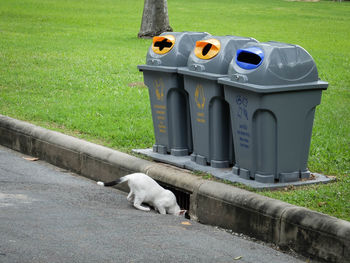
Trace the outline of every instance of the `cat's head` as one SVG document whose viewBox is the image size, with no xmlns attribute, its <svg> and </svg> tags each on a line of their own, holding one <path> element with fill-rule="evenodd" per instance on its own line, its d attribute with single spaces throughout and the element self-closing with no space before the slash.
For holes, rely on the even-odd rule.
<svg viewBox="0 0 350 263">
<path fill-rule="evenodd" d="M 172 214 L 178 216 L 184 216 L 187 211 L 188 210 L 181 210 L 179 206 L 176 204 L 175 206 L 171 207 L 168 211 L 169 214 Z"/>
<path fill-rule="evenodd" d="M 174 193 L 169 190 L 167 190 L 163 193 L 165 193 L 168 199 L 168 207 L 167 212 L 168 214 L 172 214 L 178 216 L 184 216 L 187 211 L 188 210 L 181 210 L 178 204 L 177 203 L 176 198 L 174 194 Z"/>
<path fill-rule="evenodd" d="M 188 210 L 180 210 L 178 214 L 176 215 L 179 216 L 185 216 L 185 215 L 187 211 Z"/>
</svg>

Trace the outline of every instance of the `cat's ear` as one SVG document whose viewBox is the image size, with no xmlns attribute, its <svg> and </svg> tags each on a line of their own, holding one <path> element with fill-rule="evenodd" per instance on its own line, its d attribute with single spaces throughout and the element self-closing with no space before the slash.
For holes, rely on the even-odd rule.
<svg viewBox="0 0 350 263">
<path fill-rule="evenodd" d="M 187 211 L 188 210 L 180 210 L 179 215 L 180 216 L 184 216 Z"/>
</svg>

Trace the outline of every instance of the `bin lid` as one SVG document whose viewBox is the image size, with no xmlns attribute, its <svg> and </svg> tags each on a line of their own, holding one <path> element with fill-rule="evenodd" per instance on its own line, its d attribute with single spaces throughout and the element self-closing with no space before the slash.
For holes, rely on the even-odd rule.
<svg viewBox="0 0 350 263">
<path fill-rule="evenodd" d="M 170 72 L 177 72 L 177 67 L 185 66 L 189 55 L 195 45 L 196 41 L 205 37 L 209 35 L 209 33 L 203 32 L 165 32 L 160 35 L 153 38 L 151 46 L 149 48 L 146 58 L 146 65 L 139 65 L 138 68 L 140 70 L 148 70 Z"/>
<path fill-rule="evenodd" d="M 316 88 L 327 89 L 328 83 L 319 80 L 316 64 L 310 54 L 300 46 L 296 45 L 270 41 L 263 43 L 249 43 L 242 48 L 238 49 L 228 68 L 228 78 L 219 80 L 219 83 L 230 85 L 260 92 L 281 91 Z"/>
<path fill-rule="evenodd" d="M 196 44 L 189 57 L 188 56 L 187 66 L 179 69 L 179 73 L 187 75 L 197 76 L 206 78 L 211 79 L 216 79 L 225 75 L 227 75 L 227 70 L 230 62 L 236 53 L 237 50 L 242 47 L 246 44 L 250 42 L 257 43 L 257 40 L 248 37 L 232 36 L 209 36 L 197 41 Z"/>
</svg>

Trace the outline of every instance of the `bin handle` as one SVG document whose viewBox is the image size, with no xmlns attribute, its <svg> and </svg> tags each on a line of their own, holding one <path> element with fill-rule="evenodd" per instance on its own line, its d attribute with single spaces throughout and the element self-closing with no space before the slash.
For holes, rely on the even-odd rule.
<svg viewBox="0 0 350 263">
<path fill-rule="evenodd" d="M 236 53 L 236 56 L 235 61 L 238 66 L 244 69 L 248 69 L 249 70 L 257 68 L 261 65 L 264 59 L 264 54 L 263 50 L 257 47 L 251 47 L 243 49 L 238 49 Z"/>
<path fill-rule="evenodd" d="M 198 64 L 193 64 L 189 66 L 190 70 L 199 72 L 203 72 L 205 69 L 204 65 Z"/>
</svg>

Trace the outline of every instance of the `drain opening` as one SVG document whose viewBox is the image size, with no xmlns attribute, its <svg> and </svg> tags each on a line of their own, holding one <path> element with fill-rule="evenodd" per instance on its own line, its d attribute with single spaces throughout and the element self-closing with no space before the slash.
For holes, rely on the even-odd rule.
<svg viewBox="0 0 350 263">
<path fill-rule="evenodd" d="M 164 48 L 169 48 L 174 44 L 171 42 L 167 40 L 169 39 L 163 39 L 162 41 L 158 41 L 154 43 L 154 47 L 158 47 L 161 52 Z"/>
<path fill-rule="evenodd" d="M 188 214 L 190 207 L 190 193 L 187 192 L 181 189 L 168 185 L 158 181 L 159 184 L 164 188 L 173 192 L 176 198 L 177 202 L 181 209 L 187 210 L 186 215 L 185 213 L 185 218 L 190 219 L 189 212 Z"/>
</svg>

